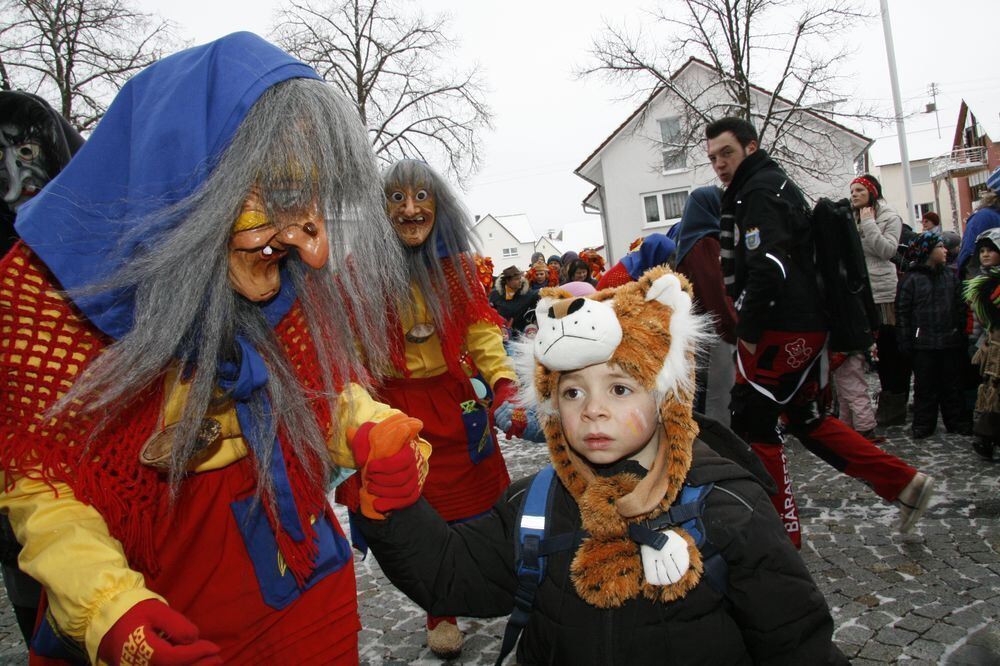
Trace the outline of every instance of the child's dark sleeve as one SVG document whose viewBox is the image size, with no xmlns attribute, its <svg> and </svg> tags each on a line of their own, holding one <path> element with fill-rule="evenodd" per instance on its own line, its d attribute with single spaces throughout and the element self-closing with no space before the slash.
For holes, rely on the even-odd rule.
<svg viewBox="0 0 1000 666">
<path fill-rule="evenodd" d="M 746 648 L 755 664 L 805 664 L 816 665 L 849 663 L 832 641 L 833 621 L 825 600 L 788 537 L 768 497 L 757 483 L 745 480 L 726 483 L 714 490 L 705 515 L 709 538 L 721 549 L 728 566 L 728 587 L 726 596 L 731 603 L 730 611 L 741 630 Z"/>
<path fill-rule="evenodd" d="M 513 596 L 517 583 L 514 571 L 514 529 L 521 498 L 508 491 L 487 515 L 474 521 L 449 526 L 423 498 L 410 507 L 392 512 L 385 521 L 375 521 L 356 515 L 359 526 L 382 570 L 394 585 L 431 614 L 441 616 L 492 617 L 509 614 L 513 608 Z"/>
<path fill-rule="evenodd" d="M 912 322 L 913 279 L 911 275 L 907 274 L 902 279 L 897 296 L 895 306 L 897 345 L 900 351 L 904 353 L 912 353 L 913 337 Z"/>
</svg>

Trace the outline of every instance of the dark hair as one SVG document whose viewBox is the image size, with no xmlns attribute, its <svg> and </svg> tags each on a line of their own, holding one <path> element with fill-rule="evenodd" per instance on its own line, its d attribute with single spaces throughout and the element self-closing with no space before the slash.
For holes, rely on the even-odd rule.
<svg viewBox="0 0 1000 666">
<path fill-rule="evenodd" d="M 883 190 L 881 185 L 877 178 L 870 174 L 865 173 L 858 177 L 865 179 L 874 185 L 876 190 L 877 199 L 883 199 Z M 869 203 L 874 204 L 874 201 Z"/>
<path fill-rule="evenodd" d="M 933 211 L 928 211 L 922 216 L 922 220 L 926 220 L 931 222 L 935 226 L 940 226 L 940 216 Z"/>
<path fill-rule="evenodd" d="M 708 124 L 705 131 L 706 139 L 713 139 L 726 132 L 731 132 L 743 148 L 746 148 L 751 141 L 759 142 L 757 131 L 751 123 L 742 118 L 729 116 L 714 121 Z"/>
</svg>

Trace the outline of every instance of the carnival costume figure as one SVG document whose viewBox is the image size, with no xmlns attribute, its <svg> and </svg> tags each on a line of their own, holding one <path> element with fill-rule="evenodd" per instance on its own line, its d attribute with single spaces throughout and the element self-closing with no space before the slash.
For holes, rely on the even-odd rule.
<svg viewBox="0 0 1000 666">
<path fill-rule="evenodd" d="M 0 91 L 0 192 L 4 198 L 0 210 L 0 255 L 5 254 L 18 239 L 13 226 L 17 210 L 63 169 L 83 143 L 83 137 L 44 100 L 34 94 L 18 91 Z M 17 559 L 20 549 L 6 517 L 0 517 L 0 559 L 6 591 L 25 641 L 29 644 L 37 613 L 41 592 L 39 584 L 17 568 Z"/>
<path fill-rule="evenodd" d="M 358 610 L 350 548 L 325 497 L 326 484 L 339 469 L 407 457 L 426 463 L 427 447 L 417 436 L 420 424 L 369 398 L 366 360 L 388 357 L 386 306 L 405 292 L 401 255 L 385 218 L 374 158 L 354 107 L 308 67 L 253 34 L 239 33 L 164 58 L 127 82 L 90 139 L 60 175 L 18 211 L 17 229 L 23 240 L 0 263 L 0 358 L 4 379 L 0 402 L 0 458 L 5 488 L 0 501 L 24 547 L 18 564 L 45 587 L 47 611 L 33 638 L 32 660 L 122 664 L 255 663 L 357 663 Z M 394 502 L 361 497 L 370 512 L 388 511 Z M 370 259 L 342 272 L 348 250 Z"/>
<path fill-rule="evenodd" d="M 422 495 L 447 522 L 462 521 L 487 512 L 509 484 L 509 476 L 494 433 L 494 410 L 515 397 L 515 374 L 503 347 L 502 319 L 492 308 L 477 279 L 470 217 L 445 180 L 426 164 L 415 160 L 403 160 L 390 167 L 383 175 L 388 214 L 404 250 L 412 296 L 395 307 L 398 318 L 392 356 L 394 377 L 386 381 L 379 394 L 382 400 L 425 423 L 422 434 L 434 448 L 433 460 Z M 454 618 L 428 618 L 428 644 L 436 654 L 447 656 L 458 653 L 463 640 Z"/>
</svg>

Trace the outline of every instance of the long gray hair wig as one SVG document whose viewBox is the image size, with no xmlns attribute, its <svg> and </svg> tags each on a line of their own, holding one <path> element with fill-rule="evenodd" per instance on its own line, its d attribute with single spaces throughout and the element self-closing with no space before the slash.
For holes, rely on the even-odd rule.
<svg viewBox="0 0 1000 666">
<path fill-rule="evenodd" d="M 272 86 L 255 103 L 204 183 L 190 197 L 161 209 L 139 226 L 143 250 L 129 256 L 124 268 L 103 283 L 86 288 L 84 292 L 124 289 L 134 292 L 134 327 L 97 358 L 53 411 L 64 411 L 77 399 L 90 412 L 107 411 L 112 419 L 131 398 L 160 378 L 165 368 L 178 361 L 184 365 L 191 389 L 174 435 L 169 470 L 173 495 L 198 451 L 197 435 L 203 416 L 215 401 L 227 399 L 219 390 L 219 363 L 238 360 L 237 335 L 245 339 L 261 354 L 268 368 L 267 403 L 259 390 L 251 407 L 260 422 L 271 426 L 259 434 L 268 449 L 257 454 L 258 494 L 271 501 L 270 463 L 276 430 L 281 430 L 301 460 L 310 451 L 323 463 L 323 469 L 312 470 L 318 483 L 330 472 L 327 439 L 342 434 L 337 398 L 347 381 L 367 383 L 367 360 L 389 358 L 387 307 L 407 292 L 400 245 L 386 217 L 378 167 L 356 109 L 330 85 L 315 80 L 293 79 Z M 260 186 L 264 200 L 288 180 L 289 168 L 314 179 L 314 189 L 327 223 L 331 257 L 323 269 L 308 268 L 293 251 L 284 261 L 283 279 L 292 281 L 315 347 L 323 383 L 322 395 L 309 394 L 298 379 L 261 306 L 235 293 L 228 279 L 228 247 L 232 225 L 253 184 Z M 332 433 L 321 432 L 309 400 L 315 398 L 327 399 L 335 426 Z M 120 244 L 122 254 L 136 239 L 131 237 Z"/>
</svg>

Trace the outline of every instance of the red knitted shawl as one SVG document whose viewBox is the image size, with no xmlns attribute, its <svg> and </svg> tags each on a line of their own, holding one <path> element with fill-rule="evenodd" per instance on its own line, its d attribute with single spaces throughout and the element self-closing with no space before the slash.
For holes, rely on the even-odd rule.
<svg viewBox="0 0 1000 666">
<path fill-rule="evenodd" d="M 68 485 L 78 500 L 95 508 L 103 517 L 111 534 L 122 543 L 131 566 L 155 576 L 159 571 L 154 545 L 155 517 L 170 509 L 167 475 L 139 463 L 139 451 L 156 428 L 163 398 L 163 377 L 157 378 L 98 433 L 85 456 L 89 435 L 100 427 L 98 416 L 71 411 L 47 422 L 41 416 L 69 389 L 82 370 L 112 342 L 58 293 L 58 281 L 24 244 L 18 243 L 0 263 L 0 469 L 4 473 L 8 490 L 19 475 Z M 283 444 L 288 472 L 306 539 L 297 543 L 281 529 L 268 508 L 268 516 L 287 565 L 301 584 L 311 572 L 317 549 L 309 515 L 322 516 L 326 503 L 323 487 L 307 473 L 319 461 L 302 461 L 288 453 L 292 446 Z M 296 303 L 276 329 L 298 377 L 311 396 L 323 391 L 314 348 L 300 307 Z M 312 402 L 320 427 L 328 433 L 332 424 L 326 400 L 318 397 Z"/>
<path fill-rule="evenodd" d="M 505 324 L 504 319 L 492 308 L 485 292 L 479 289 L 475 266 L 471 257 L 463 255 L 461 264 L 464 275 L 460 277 L 450 260 L 442 261 L 450 307 L 444 308 L 445 301 L 439 293 L 422 294 L 426 304 L 431 299 L 439 299 L 445 316 L 444 331 L 436 331 L 441 342 L 443 356 L 450 374 L 457 378 L 465 379 L 467 375 L 461 362 L 466 355 L 463 347 L 468 328 L 477 322 L 489 322 L 501 327 Z M 406 364 L 405 349 L 405 332 L 398 322 L 391 351 L 393 365 L 403 376 L 410 377 L 410 371 Z M 390 321 L 399 322 L 398 313 L 391 313 Z"/>
</svg>

